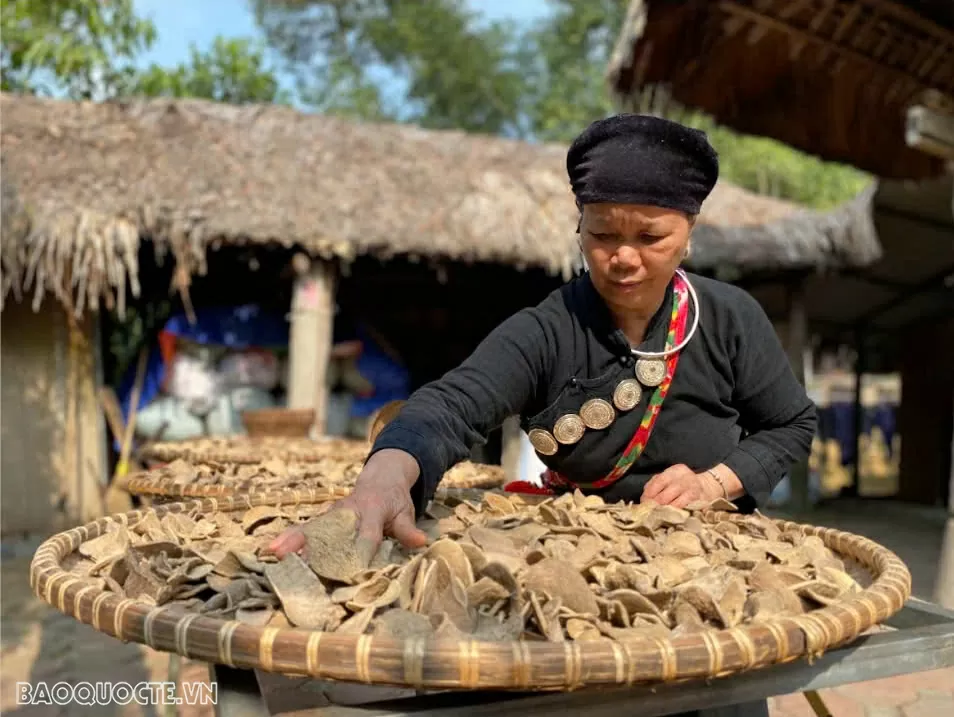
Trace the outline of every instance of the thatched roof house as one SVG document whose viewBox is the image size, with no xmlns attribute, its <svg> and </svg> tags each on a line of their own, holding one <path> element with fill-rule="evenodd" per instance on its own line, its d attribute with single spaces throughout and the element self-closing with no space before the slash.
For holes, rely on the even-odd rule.
<svg viewBox="0 0 954 717">
<path fill-rule="evenodd" d="M 367 124 L 299 113 L 286 107 L 230 106 L 195 100 L 160 100 L 94 104 L 2 95 L 2 147 L 4 178 L 25 207 L 29 221 L 18 231 L 3 230 L 4 292 L 51 291 L 75 311 L 98 306 L 102 297 L 121 306 L 127 288 L 137 294 L 137 250 L 143 238 L 175 256 L 181 273 L 202 273 L 207 250 L 223 244 L 278 244 L 298 247 L 314 256 L 347 261 L 364 254 L 386 257 L 402 254 L 454 261 L 502 263 L 568 275 L 577 264 L 576 210 L 565 171 L 565 147 L 533 144 L 448 131 L 426 131 L 410 126 Z M 696 269 L 732 265 L 742 269 L 864 265 L 881 253 L 868 216 L 869 192 L 830 214 L 803 211 L 791 203 L 757 196 L 722 182 L 704 206 L 692 263 Z"/>
<path fill-rule="evenodd" d="M 712 115 L 720 123 L 745 133 L 768 136 L 825 159 L 847 163 L 885 178 L 917 179 L 940 175 L 944 170 L 942 161 L 905 145 L 905 109 L 929 90 L 954 98 L 954 4 L 949 0 L 835 0 L 823 3 L 776 0 L 633 0 L 608 72 L 610 85 L 624 106 L 638 106 L 658 95 Z"/>
</svg>

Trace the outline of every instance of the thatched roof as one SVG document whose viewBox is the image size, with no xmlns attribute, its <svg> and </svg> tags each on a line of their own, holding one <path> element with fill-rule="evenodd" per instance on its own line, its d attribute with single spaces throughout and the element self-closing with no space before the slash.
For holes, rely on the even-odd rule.
<svg viewBox="0 0 954 717">
<path fill-rule="evenodd" d="M 347 261 L 363 253 L 383 257 L 405 254 L 459 261 L 497 262 L 569 275 L 578 261 L 575 206 L 565 172 L 565 147 L 532 144 L 448 131 L 426 131 L 410 126 L 365 124 L 299 113 L 285 107 L 238 107 L 191 100 L 159 100 L 101 104 L 81 103 L 2 95 L 4 182 L 10 182 L 28 211 L 27 231 L 2 233 L 5 291 L 53 291 L 67 306 L 96 308 L 102 297 L 121 306 L 127 289 L 138 292 L 137 248 L 143 238 L 174 254 L 182 273 L 203 272 L 206 251 L 221 244 L 272 243 L 299 247 L 313 255 Z M 704 206 L 693 261 L 698 266 L 732 264 L 745 268 L 862 265 L 876 258 L 880 251 L 866 211 L 868 195 L 830 214 L 800 211 L 798 207 L 720 183 Z"/>
<path fill-rule="evenodd" d="M 770 137 L 827 160 L 847 163 L 884 178 L 924 178 L 943 174 L 943 161 L 905 145 L 905 108 L 930 91 L 954 97 L 954 4 L 949 0 L 910 0 L 904 3 L 885 0 L 837 0 L 824 4 L 783 0 L 633 0 L 608 71 L 608 80 L 622 107 L 638 106 L 658 95 L 684 106 L 702 110 L 724 125 L 741 132 Z"/>
</svg>

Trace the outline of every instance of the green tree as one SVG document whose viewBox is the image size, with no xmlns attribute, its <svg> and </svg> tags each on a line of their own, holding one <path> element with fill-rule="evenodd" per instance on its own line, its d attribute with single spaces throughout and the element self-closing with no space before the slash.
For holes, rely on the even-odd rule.
<svg viewBox="0 0 954 717">
<path fill-rule="evenodd" d="M 626 3 L 618 0 L 550 0 L 551 14 L 527 33 L 525 68 L 529 68 L 527 90 L 529 99 L 525 107 L 533 133 L 542 139 L 568 143 L 586 124 L 615 112 L 605 80 L 605 71 L 626 11 Z M 704 130 L 720 156 L 720 174 L 725 180 L 758 193 L 780 197 L 818 208 L 827 208 L 854 197 L 870 180 L 869 176 L 850 167 L 820 161 L 773 140 L 741 135 L 719 125 L 703 114 L 672 108 L 667 117 Z"/>
<path fill-rule="evenodd" d="M 549 0 L 551 11 L 548 17 L 526 30 L 522 50 L 525 59 L 521 64 L 526 70 L 526 93 L 524 107 L 532 134 L 541 140 L 569 142 L 589 123 L 614 113 L 614 106 L 606 85 L 605 72 L 618 31 L 624 20 L 627 4 L 619 0 Z"/>
<path fill-rule="evenodd" d="M 545 141 L 568 142 L 588 123 L 615 112 L 604 74 L 627 8 L 624 0 L 549 0 L 550 12 L 540 22 L 524 27 L 483 22 L 459 0 L 252 0 L 255 16 L 269 43 L 285 60 L 298 81 L 302 103 L 321 111 L 367 119 L 409 121 L 429 128 L 453 128 Z M 829 207 L 855 195 L 870 179 L 852 168 L 824 163 L 771 140 L 742 136 L 718 125 L 699 113 L 674 111 L 670 117 L 705 130 L 720 154 L 723 178 L 748 189 L 818 207 Z"/>
<path fill-rule="evenodd" d="M 127 91 L 130 94 L 150 96 L 183 97 L 197 97 L 235 104 L 254 102 L 270 103 L 289 102 L 288 93 L 281 90 L 275 74 L 266 64 L 263 48 L 246 39 L 229 39 L 217 37 L 209 51 L 203 52 L 192 46 L 189 61 L 172 68 L 167 68 L 154 64 L 136 76 Z"/>
<path fill-rule="evenodd" d="M 135 15 L 132 0 L 3 0 L 0 10 L 0 34 L 2 38 L 2 87 L 4 91 L 43 94 L 62 93 L 72 99 L 102 99 L 121 93 L 135 75 L 134 59 L 142 52 L 149 49 L 157 36 L 154 24 Z"/>
<path fill-rule="evenodd" d="M 512 135 L 520 134 L 521 106 L 525 91 L 524 73 L 517 63 L 519 35 L 510 23 L 484 23 L 459 0 L 305 0 L 251 0 L 255 16 L 271 46 L 282 55 L 297 78 L 301 102 L 319 111 L 365 118 L 408 121 L 430 128 L 455 128 L 475 132 Z"/>
</svg>

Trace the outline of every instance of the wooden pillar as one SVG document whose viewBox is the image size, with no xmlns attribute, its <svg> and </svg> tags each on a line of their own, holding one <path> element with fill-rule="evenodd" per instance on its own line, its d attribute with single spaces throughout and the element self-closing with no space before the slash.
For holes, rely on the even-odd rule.
<svg viewBox="0 0 954 717">
<path fill-rule="evenodd" d="M 853 408 L 853 442 L 855 453 L 855 459 L 853 469 L 853 483 L 842 491 L 843 496 L 858 496 L 860 492 L 861 481 L 862 449 L 862 436 L 864 432 L 864 417 L 863 390 L 864 376 L 868 369 L 868 342 L 865 330 L 861 327 L 856 334 L 855 344 L 856 349 Z"/>
<path fill-rule="evenodd" d="M 335 303 L 335 269 L 332 263 L 321 261 L 312 262 L 298 254 L 295 258 L 296 276 L 291 309 L 291 323 L 289 347 L 289 374 L 287 403 L 289 408 L 314 408 L 316 412 L 314 431 L 316 435 L 324 435 L 326 423 L 328 399 L 326 379 L 332 343 Z"/>
<path fill-rule="evenodd" d="M 521 431 L 519 417 L 513 416 L 505 420 L 502 426 L 502 451 L 501 464 L 508 480 L 512 481 L 518 479 L 521 447 Z"/>
<path fill-rule="evenodd" d="M 937 575 L 935 590 L 935 599 L 937 603 L 947 608 L 954 609 L 954 431 L 952 431 L 951 444 L 951 457 L 948 498 L 947 504 L 948 514 Z"/>
<path fill-rule="evenodd" d="M 800 280 L 789 287 L 788 350 L 789 359 L 796 376 L 803 386 L 805 382 L 805 349 L 808 344 L 808 335 L 807 314 L 805 306 L 805 295 L 804 282 Z M 809 485 L 809 463 L 807 458 L 793 465 L 789 477 L 791 489 L 791 509 L 797 513 L 807 512 L 810 508 Z"/>
</svg>

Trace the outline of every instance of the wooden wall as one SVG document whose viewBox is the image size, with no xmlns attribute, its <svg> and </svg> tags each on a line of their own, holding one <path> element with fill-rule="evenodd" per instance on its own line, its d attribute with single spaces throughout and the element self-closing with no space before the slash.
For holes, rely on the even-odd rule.
<svg viewBox="0 0 954 717">
<path fill-rule="evenodd" d="M 0 447 L 0 477 L 2 493 L 0 512 L 3 535 L 47 534 L 95 519 L 101 514 L 100 486 L 105 482 L 106 464 L 105 428 L 97 397 L 97 346 L 94 317 L 73 324 L 62 309 L 48 298 L 39 312 L 34 313 L 28 304 L 7 303 L 0 317 L 0 426 L 3 432 Z"/>
</svg>

